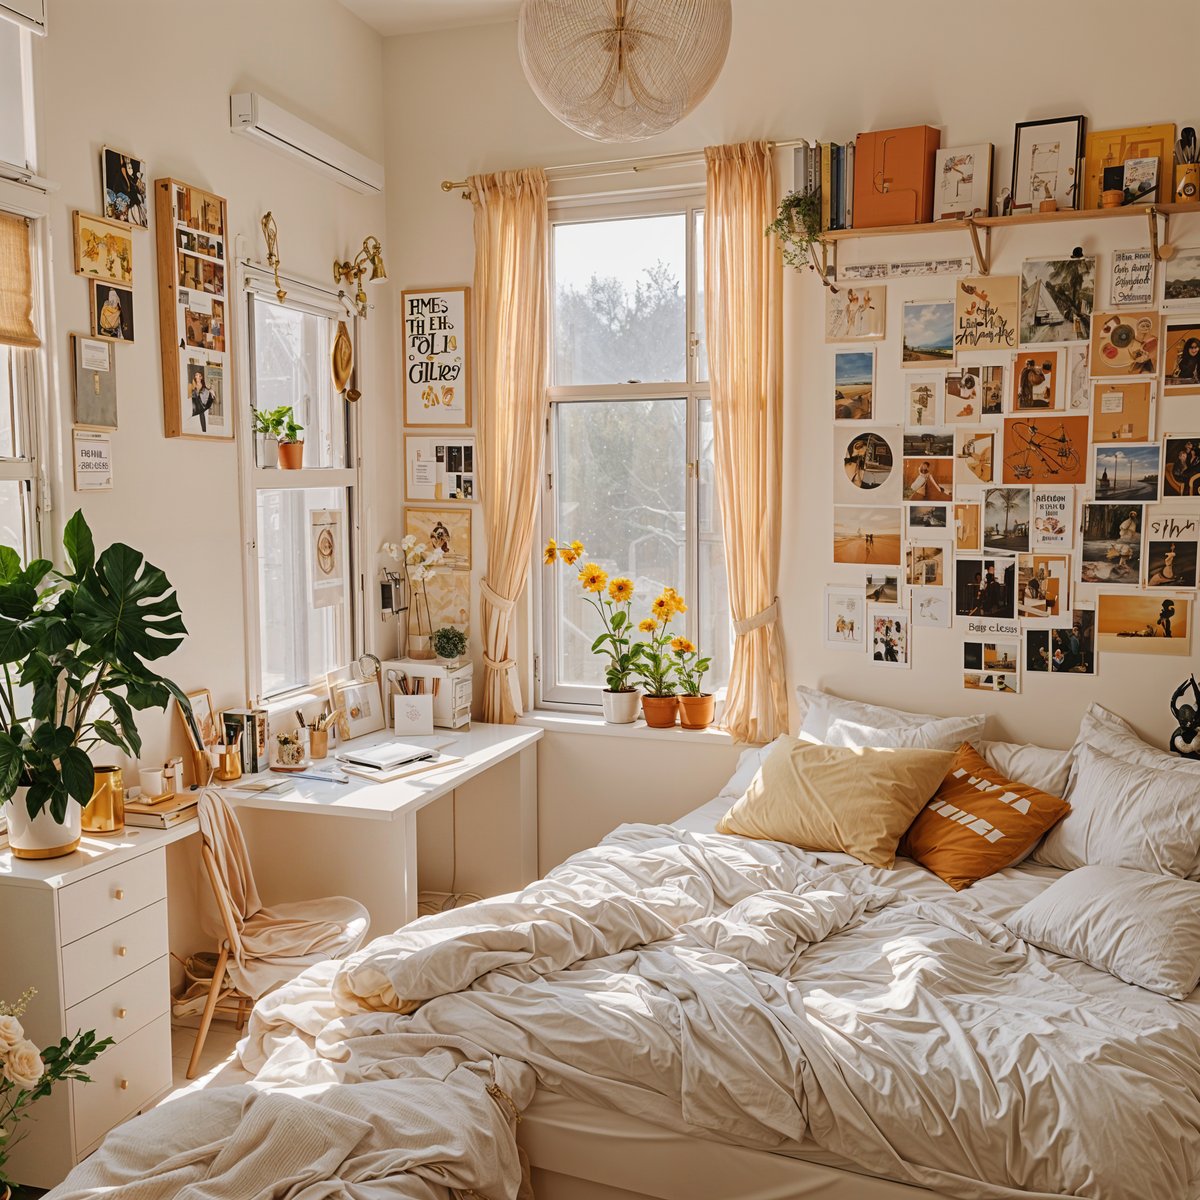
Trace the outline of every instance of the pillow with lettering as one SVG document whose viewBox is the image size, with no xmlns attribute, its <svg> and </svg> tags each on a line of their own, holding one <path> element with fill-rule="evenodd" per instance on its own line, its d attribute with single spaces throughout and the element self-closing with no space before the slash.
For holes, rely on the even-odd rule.
<svg viewBox="0 0 1200 1200">
<path fill-rule="evenodd" d="M 897 852 L 920 863 L 958 891 L 1022 859 L 1041 837 L 1071 810 L 1066 801 L 1028 785 L 1015 782 L 994 768 L 967 743 L 962 744 L 944 781 L 902 838 Z"/>
</svg>

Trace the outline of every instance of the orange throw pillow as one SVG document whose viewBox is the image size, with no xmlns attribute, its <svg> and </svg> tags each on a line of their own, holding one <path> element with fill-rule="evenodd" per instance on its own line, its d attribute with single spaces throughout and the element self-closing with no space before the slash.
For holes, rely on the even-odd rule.
<svg viewBox="0 0 1200 1200">
<path fill-rule="evenodd" d="M 952 767 L 934 796 L 918 815 L 899 843 L 898 853 L 920 863 L 958 891 L 1022 859 L 1054 824 L 1071 810 L 1067 801 L 1003 776 L 966 742 L 957 751 Z"/>
</svg>

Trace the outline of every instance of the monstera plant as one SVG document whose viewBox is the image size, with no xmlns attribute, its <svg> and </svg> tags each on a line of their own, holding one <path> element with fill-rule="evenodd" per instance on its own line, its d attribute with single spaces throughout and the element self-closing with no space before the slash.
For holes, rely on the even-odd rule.
<svg viewBox="0 0 1200 1200">
<path fill-rule="evenodd" d="M 92 534 L 80 511 L 66 525 L 63 541 L 68 570 L 57 571 L 49 560 L 37 559 L 23 566 L 15 549 L 0 545 L 0 801 L 4 801 L 14 850 L 21 853 L 20 836 L 26 825 L 45 813 L 60 826 L 91 800 L 94 772 L 88 751 L 103 743 L 136 758 L 142 749 L 134 712 L 151 708 L 163 709 L 173 696 L 186 710 L 188 702 L 178 686 L 146 665 L 173 653 L 186 634 L 175 592 L 165 574 L 128 545 L 114 543 L 97 556 Z"/>
</svg>

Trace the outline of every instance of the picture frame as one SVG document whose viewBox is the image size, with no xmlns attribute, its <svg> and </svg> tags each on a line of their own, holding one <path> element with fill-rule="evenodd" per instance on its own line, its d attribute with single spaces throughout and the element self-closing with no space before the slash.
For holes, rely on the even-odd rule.
<svg viewBox="0 0 1200 1200">
<path fill-rule="evenodd" d="M 376 675 L 363 679 L 348 679 L 338 680 L 330 684 L 331 700 L 334 710 L 343 709 L 342 726 L 345 738 L 352 739 L 383 730 L 387 724 L 380 675 Z"/>
<path fill-rule="evenodd" d="M 1080 205 L 1080 166 L 1083 158 L 1086 117 L 1076 116 L 1016 123 L 1015 129 L 1011 193 L 1013 213 L 1038 211 L 1042 200 L 1054 199 L 1059 209 L 1077 209 Z"/>
<path fill-rule="evenodd" d="M 107 218 L 137 228 L 149 228 L 148 192 L 144 164 L 142 159 L 106 145 L 101 148 L 100 159 L 102 207 Z"/>
<path fill-rule="evenodd" d="M 444 554 L 438 568 L 454 572 L 470 572 L 472 565 L 472 513 L 470 508 L 438 509 L 406 507 L 404 515 L 405 535 L 412 535 L 436 548 L 441 548 Z"/>
<path fill-rule="evenodd" d="M 130 344 L 135 343 L 133 291 L 131 287 L 93 278 L 89 284 L 91 331 L 91 337 Z"/>
<path fill-rule="evenodd" d="M 72 372 L 74 424 L 81 426 L 110 430 L 118 428 L 116 368 L 116 358 L 108 339 L 99 339 L 72 333 L 70 337 Z"/>
<path fill-rule="evenodd" d="M 1122 307 L 1149 308 L 1154 303 L 1155 259 L 1149 247 L 1134 247 L 1113 250 L 1110 255 L 1109 288 L 1109 307 Z"/>
<path fill-rule="evenodd" d="M 75 492 L 111 491 L 113 487 L 112 456 L 112 436 L 109 430 L 74 428 L 72 433 L 73 484 Z"/>
<path fill-rule="evenodd" d="M 824 645 L 833 650 L 863 653 L 866 643 L 866 603 L 862 590 L 854 587 L 837 585 L 825 585 L 825 600 Z"/>
<path fill-rule="evenodd" d="M 1194 312 L 1200 309 L 1200 247 L 1176 247 L 1175 254 L 1163 263 L 1163 296 L 1161 305 L 1162 311 L 1187 310 Z"/>
<path fill-rule="evenodd" d="M 221 724 L 218 713 L 214 707 L 211 692 L 207 689 L 198 689 L 184 694 L 191 708 L 190 714 L 180 705 L 176 705 L 189 745 L 193 751 L 200 753 L 221 742 Z"/>
<path fill-rule="evenodd" d="M 845 350 L 838 349 L 833 352 L 833 406 L 834 420 L 839 422 L 872 421 L 874 413 L 874 401 L 876 358 L 875 348 L 871 346 L 863 349 Z"/>
<path fill-rule="evenodd" d="M 74 273 L 78 276 L 129 286 L 133 283 L 133 241 L 129 225 L 75 210 L 72 217 L 73 235 Z"/>
<path fill-rule="evenodd" d="M 899 605 L 869 604 L 867 608 L 870 641 L 867 650 L 873 665 L 895 669 L 908 669 L 911 665 L 911 619 L 908 612 Z"/>
<path fill-rule="evenodd" d="M 866 286 L 856 283 L 847 283 L 842 289 L 825 289 L 825 342 L 830 343 L 875 341 L 884 339 L 886 331 L 887 288 L 883 286 Z"/>
<path fill-rule="evenodd" d="M 1163 181 L 1172 173 L 1163 169 L 1163 163 L 1174 163 L 1175 127 L 1172 123 L 1152 126 L 1134 127 L 1094 132 L 1087 134 L 1083 184 L 1083 207 L 1087 209 L 1099 209 L 1104 188 L 1104 172 L 1106 168 L 1123 167 L 1127 160 L 1152 157 L 1159 160 L 1158 181 L 1152 200 L 1163 200 Z"/>
<path fill-rule="evenodd" d="M 471 426 L 471 360 L 470 356 L 471 292 L 467 285 L 448 285 L 417 289 L 406 289 L 401 292 L 402 361 L 404 372 L 404 420 L 406 425 L 427 428 L 465 428 Z"/>
<path fill-rule="evenodd" d="M 474 435 L 443 434 L 439 435 L 413 434 L 406 432 L 404 436 L 405 476 L 405 502 L 473 502 L 478 500 L 476 442 Z"/>
<path fill-rule="evenodd" d="M 993 146 L 990 142 L 937 150 L 935 160 L 932 221 L 961 219 L 989 215 L 992 177 Z"/>
</svg>

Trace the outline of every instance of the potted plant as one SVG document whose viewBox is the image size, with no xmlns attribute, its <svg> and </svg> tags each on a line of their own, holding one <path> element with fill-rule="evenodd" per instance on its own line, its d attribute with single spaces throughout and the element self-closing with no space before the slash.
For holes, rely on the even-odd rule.
<svg viewBox="0 0 1200 1200">
<path fill-rule="evenodd" d="M 279 439 L 284 429 L 287 417 L 291 410 L 288 406 L 282 406 L 266 411 L 251 407 L 253 431 L 256 436 L 258 465 L 263 468 L 273 469 L 279 466 Z"/>
<path fill-rule="evenodd" d="M 409 533 L 399 544 L 389 542 L 383 544 L 382 551 L 403 565 L 408 583 L 407 655 L 411 658 L 424 660 L 434 657 L 434 652 L 431 646 L 432 624 L 426 585 L 428 579 L 437 573 L 445 553 L 440 547 L 432 547 Z"/>
<path fill-rule="evenodd" d="M 812 268 L 821 273 L 818 266 L 816 248 L 823 243 L 820 208 L 820 192 L 795 190 L 785 195 L 779 204 L 776 218 L 766 229 L 766 236 L 775 236 L 780 243 L 785 264 L 796 269 Z"/>
<path fill-rule="evenodd" d="M 39 1052 L 35 1044 L 27 1039 L 19 1019 L 37 990 L 30 987 L 14 1005 L 0 1001 L 0 1197 L 8 1198 L 12 1184 L 5 1182 L 5 1168 L 10 1152 L 21 1139 L 13 1135 L 19 1122 L 30 1115 L 26 1110 L 34 1103 L 50 1093 L 55 1084 L 67 1079 L 89 1084 L 91 1078 L 83 1069 L 114 1042 L 110 1037 L 98 1042 L 94 1031 L 81 1032 Z"/>
<path fill-rule="evenodd" d="M 461 630 L 454 626 L 442 626 L 432 634 L 432 648 L 437 656 L 447 661 L 447 665 L 453 665 L 466 653 L 468 646 L 467 636 Z"/>
<path fill-rule="evenodd" d="M 682 598 L 673 588 L 667 587 L 651 604 L 651 615 L 640 622 L 638 629 L 647 635 L 647 641 L 641 644 L 635 670 L 643 686 L 642 709 L 648 726 L 655 728 L 669 728 L 675 726 L 678 709 L 678 699 L 675 689 L 675 661 L 670 651 L 671 636 L 668 626 L 675 616 L 686 612 L 687 607 Z"/>
<path fill-rule="evenodd" d="M 602 691 L 602 705 L 606 723 L 629 724 L 636 720 L 640 696 L 632 681 L 641 646 L 634 639 L 634 629 L 630 609 L 634 593 L 633 581 L 625 577 L 610 577 L 597 563 L 587 563 L 579 569 L 578 580 L 584 592 L 584 599 L 598 612 L 603 630 L 591 644 L 591 652 L 605 659 L 605 687 Z M 569 567 L 577 566 L 584 552 L 583 543 L 577 540 L 561 547 L 551 538 L 544 549 L 543 560 L 545 565 L 561 562 Z"/>
<path fill-rule="evenodd" d="M 703 677 L 710 665 L 710 658 L 700 656 L 698 648 L 685 636 L 677 636 L 671 640 L 670 647 L 674 657 L 674 672 L 681 689 L 679 697 L 680 723 L 683 729 L 700 730 L 707 728 L 713 722 L 715 705 L 713 693 L 701 691 Z"/>
<path fill-rule="evenodd" d="M 72 852 L 80 838 L 82 809 L 92 797 L 95 779 L 88 751 L 103 742 L 137 759 L 142 749 L 133 711 L 165 707 L 172 696 L 189 713 L 187 697 L 174 683 L 156 674 L 145 664 L 174 652 L 186 634 L 175 592 L 164 573 L 127 545 L 114 543 L 96 557 L 92 533 L 78 510 L 65 526 L 63 541 L 70 572 L 55 571 L 49 561 L 37 559 L 23 568 L 16 549 L 0 545 L 0 800 L 7 818 L 10 846 L 17 857 L 44 858 Z"/>
<path fill-rule="evenodd" d="M 293 408 L 285 405 L 281 431 L 277 434 L 279 466 L 283 469 L 300 469 L 303 465 L 303 454 L 304 442 L 299 436 L 304 428 L 295 421 Z"/>
</svg>

